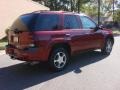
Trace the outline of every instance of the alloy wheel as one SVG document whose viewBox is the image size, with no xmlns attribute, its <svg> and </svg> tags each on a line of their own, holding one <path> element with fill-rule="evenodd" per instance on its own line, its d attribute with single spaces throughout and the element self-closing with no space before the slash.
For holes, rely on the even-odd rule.
<svg viewBox="0 0 120 90">
<path fill-rule="evenodd" d="M 110 53 L 112 49 L 112 44 L 111 40 L 108 40 L 106 44 L 106 48 L 105 48 L 107 53 Z"/>
<path fill-rule="evenodd" d="M 59 68 L 63 68 L 65 66 L 67 58 L 65 53 L 63 52 L 57 52 L 54 57 L 54 63 L 55 67 Z"/>
</svg>

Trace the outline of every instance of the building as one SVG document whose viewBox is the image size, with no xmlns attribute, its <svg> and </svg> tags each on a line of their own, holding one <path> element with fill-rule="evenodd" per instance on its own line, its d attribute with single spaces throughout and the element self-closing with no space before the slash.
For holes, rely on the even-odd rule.
<svg viewBox="0 0 120 90">
<path fill-rule="evenodd" d="M 0 39 L 4 37 L 5 35 L 5 31 L 10 25 L 11 27 L 11 25 L 16 18 L 22 14 L 27 13 L 34 11 L 41 10 L 49 10 L 49 8 L 42 5 L 40 5 L 40 4 L 30 0 L 0 0 Z"/>
</svg>

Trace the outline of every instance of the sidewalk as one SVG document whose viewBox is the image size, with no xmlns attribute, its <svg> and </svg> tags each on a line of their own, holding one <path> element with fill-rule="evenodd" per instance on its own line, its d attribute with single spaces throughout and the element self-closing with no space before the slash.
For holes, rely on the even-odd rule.
<svg viewBox="0 0 120 90">
<path fill-rule="evenodd" d="M 0 50 L 0 55 L 6 54 L 5 53 L 5 51 L 4 50 Z"/>
</svg>

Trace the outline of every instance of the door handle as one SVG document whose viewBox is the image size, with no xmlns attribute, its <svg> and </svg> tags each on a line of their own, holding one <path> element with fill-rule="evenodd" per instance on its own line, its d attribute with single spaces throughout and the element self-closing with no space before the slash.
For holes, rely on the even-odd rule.
<svg viewBox="0 0 120 90">
<path fill-rule="evenodd" d="M 65 34 L 66 38 L 65 36 L 65 40 L 71 40 L 70 34 Z"/>
<path fill-rule="evenodd" d="M 91 33 L 84 33 L 88 35 L 89 34 Z"/>
<path fill-rule="evenodd" d="M 70 36 L 70 34 L 65 34 L 66 36 Z"/>
</svg>

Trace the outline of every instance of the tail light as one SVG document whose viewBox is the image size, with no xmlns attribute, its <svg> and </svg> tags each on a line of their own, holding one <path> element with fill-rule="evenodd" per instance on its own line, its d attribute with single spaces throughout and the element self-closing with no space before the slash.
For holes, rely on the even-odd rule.
<svg viewBox="0 0 120 90">
<path fill-rule="evenodd" d="M 19 37 L 17 36 L 13 36 L 13 42 L 18 43 L 19 41 Z"/>
</svg>

